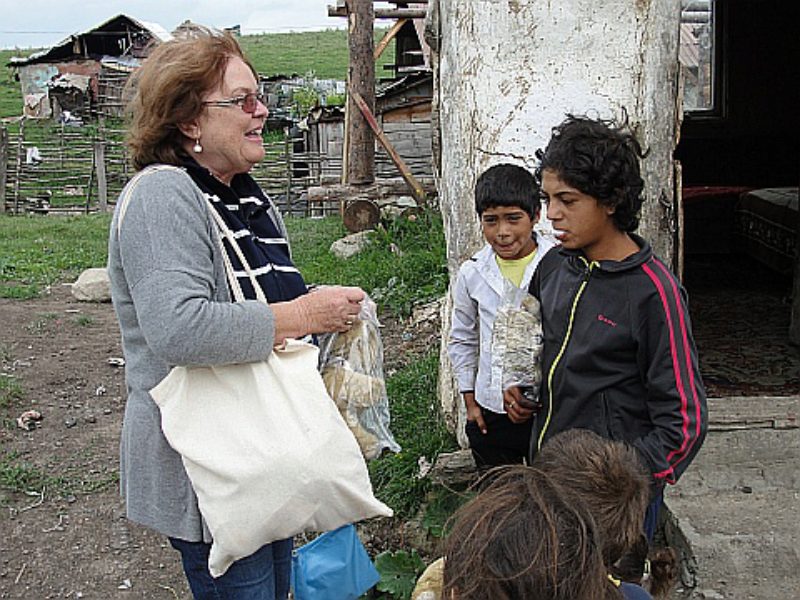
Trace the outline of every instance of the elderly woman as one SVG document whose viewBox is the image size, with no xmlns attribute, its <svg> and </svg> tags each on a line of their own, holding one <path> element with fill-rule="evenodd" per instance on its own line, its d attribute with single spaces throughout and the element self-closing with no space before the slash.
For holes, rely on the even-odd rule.
<svg viewBox="0 0 800 600">
<path fill-rule="evenodd" d="M 139 71 L 133 98 L 129 145 L 135 167 L 143 173 L 126 193 L 129 201 L 120 204 L 111 226 L 108 270 L 125 353 L 128 397 L 121 439 L 121 487 L 130 519 L 166 535 L 181 555 L 186 575 L 195 598 L 274 600 L 287 598 L 292 540 L 274 542 L 236 563 L 220 578 L 211 578 L 207 565 L 211 539 L 180 456 L 169 446 L 161 430 L 159 410 L 149 393 L 175 365 L 210 365 L 263 360 L 286 338 L 348 329 L 356 316 L 365 293 L 358 288 L 330 287 L 308 294 L 305 283 L 291 260 L 284 225 L 274 206 L 247 172 L 264 157 L 262 130 L 268 113 L 259 90 L 256 74 L 232 36 L 205 31 L 195 37 L 170 41 L 158 47 Z M 257 301 L 249 278 L 238 271 L 247 301 L 232 303 L 212 209 L 235 232 L 236 242 L 251 266 L 269 304 Z M 233 248 L 225 246 L 234 265 L 240 265 Z"/>
</svg>

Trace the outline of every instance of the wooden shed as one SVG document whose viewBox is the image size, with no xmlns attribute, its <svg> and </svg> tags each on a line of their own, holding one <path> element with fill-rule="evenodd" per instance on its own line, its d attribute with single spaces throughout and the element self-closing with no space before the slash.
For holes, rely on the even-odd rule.
<svg viewBox="0 0 800 600">
<path fill-rule="evenodd" d="M 433 88 L 432 74 L 428 71 L 418 71 L 381 84 L 376 91 L 376 119 L 391 144 L 416 177 L 432 177 L 431 103 Z M 339 181 L 341 175 L 344 129 L 344 110 L 340 107 L 317 107 L 298 125 L 303 137 L 302 150 L 319 157 L 318 166 L 312 165 L 312 169 L 321 182 Z M 376 175 L 380 177 L 397 177 L 397 169 L 381 146 L 376 144 Z"/>
<path fill-rule="evenodd" d="M 87 31 L 74 34 L 48 49 L 33 54 L 25 58 L 12 58 L 8 64 L 17 69 L 23 96 L 23 115 L 42 118 L 60 118 L 65 110 L 76 117 L 85 118 L 94 114 L 118 115 L 121 110 L 121 89 L 129 73 L 137 67 L 153 46 L 172 37 L 161 25 L 140 21 L 126 15 L 120 14 Z"/>
</svg>

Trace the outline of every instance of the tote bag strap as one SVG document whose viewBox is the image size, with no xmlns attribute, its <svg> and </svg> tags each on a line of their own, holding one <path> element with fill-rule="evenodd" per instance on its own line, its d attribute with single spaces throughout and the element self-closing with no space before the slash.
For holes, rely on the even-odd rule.
<svg viewBox="0 0 800 600">
<path fill-rule="evenodd" d="M 119 213 L 117 221 L 117 235 L 120 235 L 122 223 L 130 201 L 133 192 L 144 176 L 150 173 L 167 170 L 172 170 L 183 171 L 183 169 L 170 165 L 161 165 L 159 164 L 146 167 L 134 175 L 128 183 L 123 192 L 118 202 L 119 206 Z"/>
<path fill-rule="evenodd" d="M 221 238 L 226 238 L 236 254 L 242 266 L 248 277 L 255 292 L 257 300 L 267 304 L 267 300 L 261 287 L 247 260 L 237 242 L 234 234 L 216 210 L 210 200 L 206 197 L 208 209 L 217 225 L 218 232 L 220 236 L 220 248 L 228 280 L 234 296 L 235 301 L 240 302 L 245 300 L 243 292 L 230 259 Z"/>
</svg>

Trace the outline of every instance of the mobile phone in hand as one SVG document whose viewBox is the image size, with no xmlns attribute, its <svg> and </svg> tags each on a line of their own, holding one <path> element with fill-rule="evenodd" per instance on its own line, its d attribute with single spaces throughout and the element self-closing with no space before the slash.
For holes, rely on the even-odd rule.
<svg viewBox="0 0 800 600">
<path fill-rule="evenodd" d="M 522 396 L 520 403 L 523 407 L 530 409 L 536 409 L 541 407 L 538 401 L 537 389 L 533 386 L 525 385 L 523 386 L 517 386 Z"/>
</svg>

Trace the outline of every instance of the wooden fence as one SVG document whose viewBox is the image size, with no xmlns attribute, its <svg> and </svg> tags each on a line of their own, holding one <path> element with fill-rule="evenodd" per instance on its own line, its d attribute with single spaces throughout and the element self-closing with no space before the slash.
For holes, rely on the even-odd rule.
<svg viewBox="0 0 800 600">
<path fill-rule="evenodd" d="M 12 127 L 0 127 L 0 203 L 4 212 L 16 214 L 33 212 L 53 214 L 76 214 L 108 210 L 115 202 L 120 191 L 133 173 L 122 131 L 100 125 L 78 127 L 23 119 Z M 282 140 L 265 143 L 266 157 L 250 173 L 284 213 L 296 216 L 318 216 L 338 211 L 338 204 L 309 206 L 306 200 L 306 189 L 323 181 L 339 180 L 341 169 L 341 159 L 322 161 L 318 154 L 294 152 L 294 140 L 287 137 Z"/>
</svg>

